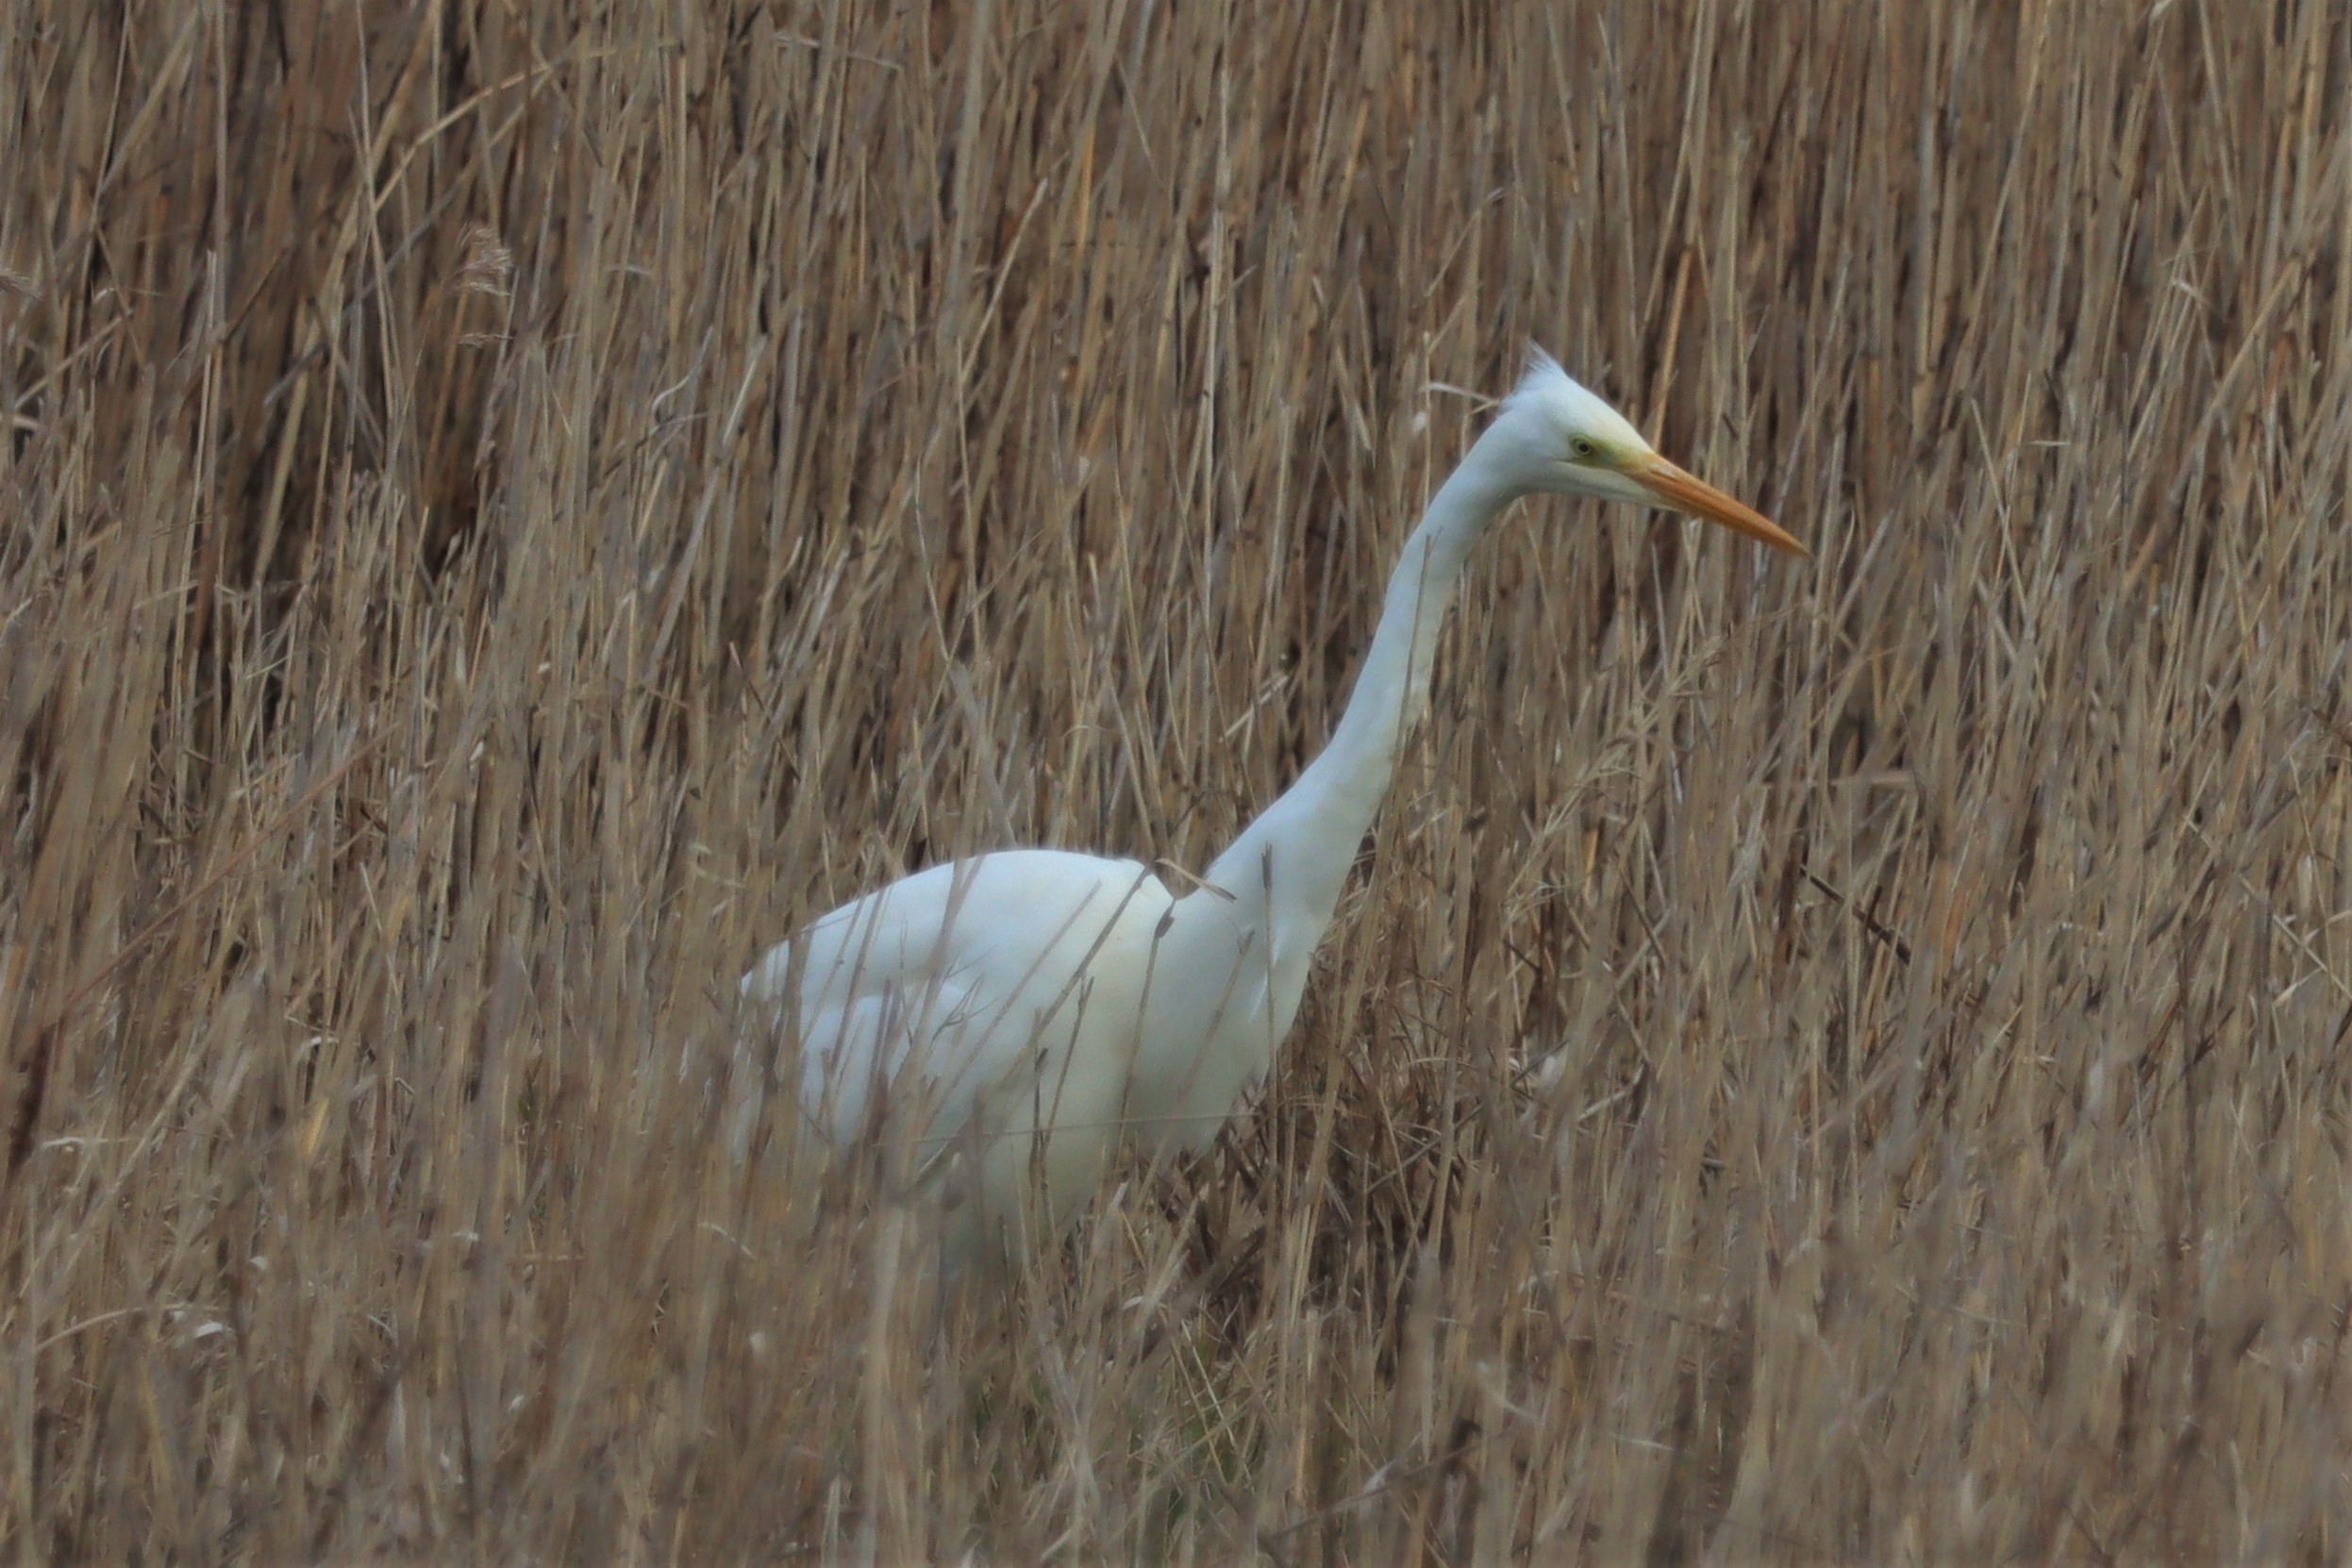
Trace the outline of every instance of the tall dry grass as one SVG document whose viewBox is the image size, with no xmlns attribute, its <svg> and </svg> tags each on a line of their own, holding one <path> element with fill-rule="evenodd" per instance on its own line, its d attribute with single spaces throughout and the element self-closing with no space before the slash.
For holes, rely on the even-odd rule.
<svg viewBox="0 0 2352 1568">
<path fill-rule="evenodd" d="M 2348 1529 L 2346 1048 L 2352 1044 L 2352 558 L 2344 546 L 2352 299 L 2352 27 L 2330 4 L 2108 4 L 1051 5 L 325 6 L 21 0 L 0 12 L 0 1037 L 8 1042 L 0 1524 L 17 1559 L 908 1557 L 1183 1560 L 2338 1559 Z M 826 1185 L 781 1115 L 759 1162 L 728 1163 L 698 1064 L 725 1060 L 736 973 L 807 915 L 919 863 L 1002 842 L 1059 842 L 1196 866 L 1311 753 L 1339 704 L 1393 548 L 1532 336 L 1614 393 L 1675 453 L 1815 544 L 1809 568 L 1660 519 L 1542 504 L 1483 553 L 1441 659 L 1439 713 L 1411 752 L 1267 1100 L 1190 1170 L 1127 1173 L 1062 1251 L 993 1291 L 942 1300 L 891 1198 Z"/>
</svg>

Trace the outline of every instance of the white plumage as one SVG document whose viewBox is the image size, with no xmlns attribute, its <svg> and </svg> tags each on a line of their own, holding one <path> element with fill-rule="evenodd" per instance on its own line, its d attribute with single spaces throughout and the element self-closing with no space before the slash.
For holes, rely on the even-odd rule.
<svg viewBox="0 0 2352 1568">
<path fill-rule="evenodd" d="M 1052 1234 L 1094 1187 L 1122 1140 L 1152 1151 L 1205 1145 L 1268 1070 L 1298 1009 L 1314 950 L 1389 782 L 1403 737 L 1426 702 L 1435 637 L 1469 550 L 1493 517 L 1517 497 L 1546 491 L 1675 508 L 1800 555 L 1803 547 L 1761 516 L 1663 460 L 1616 411 L 1538 354 L 1526 378 L 1437 495 L 1406 544 L 1354 692 L 1327 747 L 1210 867 L 1202 886 L 1177 894 L 1141 863 L 1045 849 L 1005 850 L 923 871 L 832 911 L 769 953 L 742 981 L 755 1012 L 799 1051 L 801 1112 L 844 1153 L 878 1138 L 907 1159 L 900 1172 L 939 1194 L 954 1255 L 996 1240 L 1008 1226 L 1017 1242 Z"/>
</svg>

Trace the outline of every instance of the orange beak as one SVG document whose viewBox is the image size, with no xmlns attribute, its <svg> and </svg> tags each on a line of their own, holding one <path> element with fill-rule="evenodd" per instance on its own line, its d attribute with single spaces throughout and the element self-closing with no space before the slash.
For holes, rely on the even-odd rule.
<svg viewBox="0 0 2352 1568">
<path fill-rule="evenodd" d="M 1741 534 L 1793 555 L 1810 559 L 1810 551 L 1797 540 L 1754 509 L 1712 487 L 1665 459 L 1651 454 L 1633 459 L 1623 471 L 1657 497 L 1661 506 L 1726 526 Z"/>
</svg>

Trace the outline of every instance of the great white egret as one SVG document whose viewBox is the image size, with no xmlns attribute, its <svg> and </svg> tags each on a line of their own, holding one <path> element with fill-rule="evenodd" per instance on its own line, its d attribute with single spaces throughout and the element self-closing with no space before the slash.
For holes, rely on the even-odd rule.
<svg viewBox="0 0 2352 1568">
<path fill-rule="evenodd" d="M 1765 517 L 1660 457 L 1628 421 L 1537 351 L 1523 380 L 1435 496 L 1405 546 L 1352 694 L 1327 746 L 1215 859 L 1198 887 L 1173 889 L 1142 863 L 1048 849 L 1002 850 L 924 870 L 831 911 L 768 953 L 742 982 L 752 1016 L 799 1049 L 801 1111 L 842 1153 L 878 1145 L 906 1155 L 897 1171 L 939 1195 L 951 1257 L 1000 1240 L 1023 1243 L 1052 1233 L 1094 1185 L 1123 1138 L 1154 1152 L 1206 1144 L 1268 1071 L 1299 1007 L 1311 959 L 1393 772 L 1402 740 L 1426 705 L 1437 636 L 1467 555 L 1510 503 L 1534 493 L 1582 495 L 1682 511 L 1800 556 L 1805 548 Z"/>
</svg>

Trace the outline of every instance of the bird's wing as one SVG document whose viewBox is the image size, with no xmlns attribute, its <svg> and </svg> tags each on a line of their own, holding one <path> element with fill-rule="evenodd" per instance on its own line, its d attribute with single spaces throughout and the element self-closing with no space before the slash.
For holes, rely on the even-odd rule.
<svg viewBox="0 0 2352 1568">
<path fill-rule="evenodd" d="M 881 1107 L 912 1114 L 925 1145 L 933 1148 L 962 1131 L 979 1102 L 1026 1060 L 1043 1065 L 1032 1046 L 1068 1035 L 1081 978 L 1105 947 L 1157 921 L 1171 900 L 1165 887 L 1140 863 L 1029 849 L 996 853 L 926 870 L 834 910 L 768 954 L 742 982 L 747 998 L 767 1005 L 778 1029 L 798 1034 L 803 1109 L 839 1145 L 855 1142 Z"/>
</svg>

